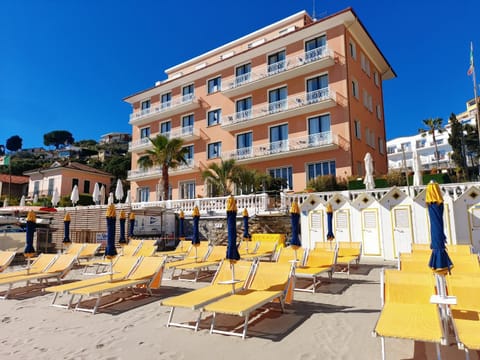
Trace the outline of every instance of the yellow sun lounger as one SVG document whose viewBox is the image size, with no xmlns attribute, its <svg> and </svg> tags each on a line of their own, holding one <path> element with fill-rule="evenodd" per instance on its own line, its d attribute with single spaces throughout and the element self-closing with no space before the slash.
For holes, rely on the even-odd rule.
<svg viewBox="0 0 480 360">
<path fill-rule="evenodd" d="M 3 296 L 0 297 L 2 299 L 6 299 L 10 293 L 14 284 L 25 281 L 28 287 L 31 281 L 35 281 L 36 280 L 40 282 L 47 281 L 52 278 L 56 278 L 58 282 L 61 282 L 63 277 L 70 271 L 76 261 L 76 257 L 71 255 L 62 254 L 55 257 L 53 262 L 52 262 L 41 272 L 34 274 L 29 274 L 21 276 L 15 276 L 3 279 L 0 280 L 0 285 L 8 285 L 8 289 L 6 291 Z"/>
<path fill-rule="evenodd" d="M 84 263 L 81 265 L 84 265 L 84 269 L 83 274 L 86 275 L 97 275 L 103 272 L 105 272 L 106 268 L 112 265 L 112 260 L 113 262 L 117 259 L 122 256 L 135 256 L 142 244 L 142 243 L 136 245 L 127 245 L 123 246 L 115 257 L 111 259 L 101 258 L 94 259 Z M 92 268 L 95 270 L 88 270 Z"/>
<path fill-rule="evenodd" d="M 196 247 L 196 248 L 192 246 L 192 248 L 186 257 L 180 260 L 172 261 L 166 263 L 165 268 L 171 270 L 170 279 L 173 279 L 175 271 L 177 267 L 194 263 L 199 263 L 204 262 L 207 257 L 212 250 L 213 246 L 200 246 Z"/>
<path fill-rule="evenodd" d="M 100 243 L 85 243 L 80 253 L 77 257 L 79 261 L 82 260 L 87 260 L 87 261 L 93 258 L 96 254 L 101 245 Z"/>
<path fill-rule="evenodd" d="M 393 338 L 408 339 L 426 342 L 432 342 L 437 344 L 437 351 L 439 354 L 439 344 L 446 344 L 446 336 L 445 323 L 442 319 L 439 306 L 430 302 L 431 295 L 436 294 L 435 279 L 434 275 L 431 271 L 422 273 L 400 271 L 396 270 L 385 270 L 382 274 L 381 282 L 382 290 L 382 309 L 374 330 L 373 335 L 382 337 L 382 359 L 385 359 L 385 337 Z"/>
<path fill-rule="evenodd" d="M 156 289 L 160 287 L 165 263 L 165 258 L 153 257 L 141 257 L 136 267 L 126 279 L 117 281 L 102 283 L 76 289 L 70 291 L 70 294 L 80 296 L 77 302 L 75 309 L 77 311 L 91 312 L 92 314 L 96 313 L 100 304 L 100 301 L 104 293 L 111 293 L 130 288 L 135 294 L 134 287 L 144 286 L 148 295 L 153 296 L 151 289 Z M 84 297 L 93 297 L 97 299 L 93 308 L 87 308 L 81 307 L 81 302 Z"/>
<path fill-rule="evenodd" d="M 458 304 L 450 306 L 451 316 L 456 340 L 459 348 L 465 350 L 466 358 L 469 359 L 469 350 L 480 350 L 480 277 L 477 275 L 461 275 L 457 276 L 446 276 L 449 295 L 455 296 Z"/>
<path fill-rule="evenodd" d="M 264 262 L 258 261 L 252 275 L 249 279 L 248 278 L 246 288 L 204 306 L 203 311 L 213 313 L 212 321 L 210 329 L 210 333 L 218 333 L 228 335 L 240 336 L 244 339 L 247 333 L 250 314 L 268 304 L 278 299 L 283 313 L 284 311 L 284 306 L 293 276 L 295 265 L 289 264 L 283 264 L 272 262 Z M 227 331 L 215 329 L 215 322 L 217 314 L 236 315 L 244 318 L 243 331 L 239 333 L 235 331 Z"/>
<path fill-rule="evenodd" d="M 157 246 L 150 242 L 151 243 L 143 243 L 141 247 L 134 253 L 134 256 L 139 257 L 147 257 L 154 256 L 157 249 Z"/>
<path fill-rule="evenodd" d="M 203 261 L 176 266 L 175 269 L 181 270 L 181 271 L 178 277 L 179 280 L 184 280 L 197 282 L 200 272 L 209 268 L 214 267 L 218 267 L 219 264 L 226 256 L 227 247 L 222 245 L 212 246 L 211 250 L 208 254 Z M 189 274 L 194 273 L 194 279 L 182 277 L 185 273 Z"/>
<path fill-rule="evenodd" d="M 231 295 L 233 291 L 237 291 L 243 287 L 244 283 L 249 277 L 256 262 L 240 260 L 235 263 L 234 270 L 235 281 L 232 281 L 232 270 L 229 260 L 224 260 L 220 264 L 214 277 L 210 285 L 199 289 L 193 290 L 183 294 L 165 299 L 160 302 L 160 305 L 172 307 L 167 322 L 167 327 L 174 326 L 195 329 L 197 332 L 202 313 L 201 310 L 194 325 L 190 325 L 186 323 L 177 323 L 172 321 L 175 308 L 187 308 L 195 311 L 207 304 L 225 296 Z"/>
<path fill-rule="evenodd" d="M 315 293 L 321 275 L 326 273 L 331 280 L 332 274 L 335 268 L 337 253 L 337 247 L 334 251 L 318 248 L 309 250 L 306 256 L 305 265 L 296 267 L 295 273 L 296 279 L 303 279 L 312 280 L 312 285 L 307 288 L 295 288 L 296 291 L 303 291 Z"/>
<path fill-rule="evenodd" d="M 246 260 L 251 259 L 255 259 L 255 258 L 268 260 L 269 262 L 274 257 L 276 250 L 278 246 L 278 242 L 260 241 L 259 241 L 255 249 L 255 252 L 249 254 L 245 254 L 241 257 Z"/>
<path fill-rule="evenodd" d="M 173 250 L 166 251 L 162 251 L 157 254 L 160 256 L 166 256 L 168 262 L 170 259 L 181 258 L 182 258 L 187 255 L 191 248 L 191 241 L 185 240 L 180 240 L 175 249 Z"/>
<path fill-rule="evenodd" d="M 80 255 L 82 250 L 85 246 L 85 244 L 83 243 L 70 243 L 70 244 L 63 252 L 63 254 L 73 255 L 77 257 Z"/>
<path fill-rule="evenodd" d="M 346 273 L 350 275 L 350 267 L 352 263 L 359 264 L 361 258 L 362 250 L 362 242 L 337 242 L 338 251 L 337 256 L 335 268 L 335 272 L 344 272 L 338 270 L 339 267 L 346 268 Z"/>
<path fill-rule="evenodd" d="M 57 297 L 72 290 L 93 285 L 109 282 L 123 280 L 133 271 L 140 259 L 139 257 L 131 256 L 120 256 L 113 264 L 111 274 L 103 275 L 92 278 L 76 281 L 70 283 L 58 285 L 47 288 L 43 291 L 55 293 L 50 305 L 52 306 L 70 309 L 74 297 L 71 294 L 67 304 L 62 304 L 56 303 Z"/>
<path fill-rule="evenodd" d="M 0 274 L 0 280 L 15 277 L 35 274 L 40 273 L 46 270 L 56 258 L 58 256 L 55 254 L 44 254 L 42 253 L 34 260 L 31 265 L 23 270 L 12 271 L 8 271 Z"/>
<path fill-rule="evenodd" d="M 278 249 L 275 256 L 273 260 L 278 263 L 289 263 L 291 264 L 295 262 L 296 266 L 302 266 L 305 261 L 307 253 L 305 249 L 300 247 L 296 250 L 289 246 L 287 247 L 283 247 Z"/>
<path fill-rule="evenodd" d="M 0 272 L 3 272 L 10 264 L 13 260 L 16 254 L 16 252 L 14 251 L 0 251 Z"/>
</svg>

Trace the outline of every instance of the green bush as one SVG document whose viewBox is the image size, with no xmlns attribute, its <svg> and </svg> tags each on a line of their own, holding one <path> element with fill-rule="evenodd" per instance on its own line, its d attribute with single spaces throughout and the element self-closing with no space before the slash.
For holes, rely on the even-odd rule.
<svg viewBox="0 0 480 360">
<path fill-rule="evenodd" d="M 324 176 L 319 176 L 314 179 L 310 180 L 307 185 L 307 189 L 311 189 L 316 192 L 346 190 L 347 188 L 346 182 L 342 180 L 337 180 L 336 176 L 330 175 L 326 175 Z"/>
</svg>

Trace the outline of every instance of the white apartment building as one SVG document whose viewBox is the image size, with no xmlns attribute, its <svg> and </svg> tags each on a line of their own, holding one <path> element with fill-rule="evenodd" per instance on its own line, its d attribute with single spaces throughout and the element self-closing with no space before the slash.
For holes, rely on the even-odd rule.
<svg viewBox="0 0 480 360">
<path fill-rule="evenodd" d="M 417 152 L 424 170 L 438 167 L 435 155 L 435 145 L 431 134 L 426 134 L 426 137 L 421 134 L 415 134 L 415 135 L 397 138 L 387 141 L 387 148 L 388 164 L 389 170 L 405 170 L 405 167 L 411 170 L 413 167 L 413 153 Z M 452 149 L 448 141 L 451 126 L 448 122 L 445 126 L 445 131 L 441 133 L 437 132 L 435 134 L 436 141 L 439 154 L 439 168 L 444 169 L 456 166 L 451 158 Z M 463 124 L 469 124 L 475 127 L 476 121 L 476 108 L 474 99 L 470 99 L 466 104 L 466 111 L 456 115 L 458 120 Z"/>
</svg>

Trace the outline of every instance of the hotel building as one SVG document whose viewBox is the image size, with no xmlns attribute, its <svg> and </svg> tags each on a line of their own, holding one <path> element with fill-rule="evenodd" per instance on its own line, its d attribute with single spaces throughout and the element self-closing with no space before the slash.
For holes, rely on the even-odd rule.
<svg viewBox="0 0 480 360">
<path fill-rule="evenodd" d="M 305 10 L 166 70 L 167 80 L 155 82 L 155 86 L 126 97 L 125 101 L 131 104 L 132 141 L 128 148 L 132 155 L 132 169 L 128 174 L 134 202 L 160 200 L 161 168 L 138 168 L 137 161 L 151 145 L 149 138 L 161 133 L 170 137 L 181 137 L 188 152 L 188 165 L 169 171 L 172 199 L 186 199 L 210 195 L 201 177 L 201 171 L 211 163 L 223 159 L 235 159 L 237 164 L 286 179 L 288 190 L 303 191 L 309 180 L 321 175 L 333 174 L 339 177 L 364 175 L 364 157 L 367 152 L 372 154 L 376 174 L 387 173 L 382 81 L 394 78 L 395 73 L 353 10 L 349 8 L 319 20 L 312 19 Z"/>
</svg>

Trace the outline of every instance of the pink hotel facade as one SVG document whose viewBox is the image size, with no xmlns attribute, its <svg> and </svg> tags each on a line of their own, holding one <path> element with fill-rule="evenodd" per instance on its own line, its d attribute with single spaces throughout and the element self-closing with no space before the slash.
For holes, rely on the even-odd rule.
<svg viewBox="0 0 480 360">
<path fill-rule="evenodd" d="M 129 117 L 132 128 L 132 142 L 128 145 L 132 156 L 132 169 L 128 175 L 134 201 L 152 201 L 160 199 L 161 168 L 138 168 L 137 160 L 151 145 L 148 139 L 161 133 L 173 137 L 181 137 L 189 150 L 188 165 L 170 171 L 171 199 L 185 199 L 209 195 L 200 174 L 210 162 L 234 158 L 238 164 L 287 179 L 288 188 L 294 191 L 304 191 L 309 179 L 320 175 L 333 174 L 339 177 L 364 175 L 364 155 L 370 151 L 374 161 L 375 173 L 383 174 L 387 172 L 382 82 L 397 76 L 352 9 L 345 10 L 316 21 L 303 11 L 166 70 L 167 79 L 123 99 L 132 105 L 133 111 Z"/>
</svg>

